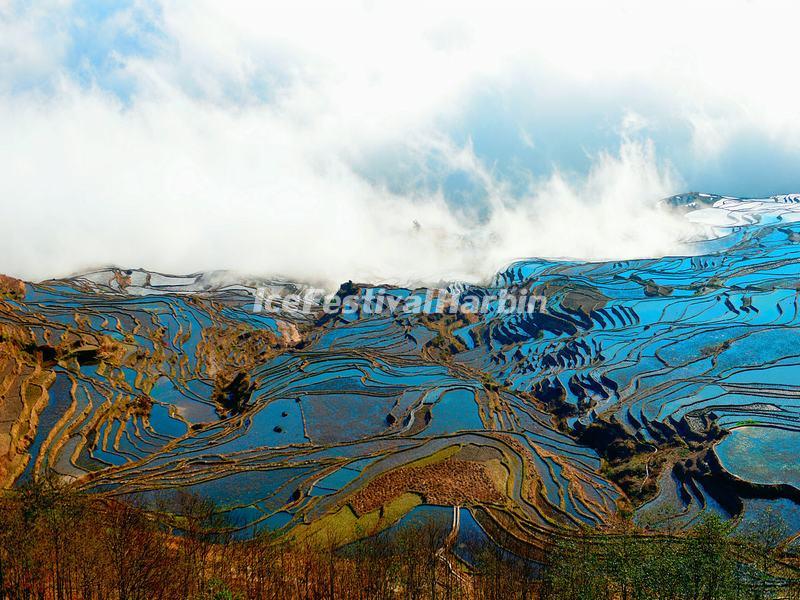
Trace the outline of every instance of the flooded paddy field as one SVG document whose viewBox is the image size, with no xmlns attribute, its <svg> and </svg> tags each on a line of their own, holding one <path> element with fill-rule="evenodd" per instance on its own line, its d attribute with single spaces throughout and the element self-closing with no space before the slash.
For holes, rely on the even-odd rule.
<svg viewBox="0 0 800 600">
<path fill-rule="evenodd" d="M 507 267 L 487 286 L 453 285 L 451 289 L 475 294 L 522 293 L 547 298 L 544 310 L 507 314 L 489 303 L 487 312 L 304 314 L 283 311 L 255 312 L 253 282 L 221 285 L 203 274 L 175 277 L 138 270 L 107 269 L 68 279 L 0 286 L 0 477 L 7 488 L 51 473 L 88 492 L 164 507 L 175 490 L 189 491 L 211 499 L 228 518 L 226 526 L 242 538 L 266 530 L 303 539 L 335 533 L 344 543 L 421 517 L 446 522 L 461 560 L 469 561 L 468 537 L 490 537 L 527 560 L 535 560 L 547 536 L 568 535 L 585 525 L 604 526 L 625 512 L 651 527 L 691 525 L 705 510 L 743 521 L 767 505 L 780 509 L 797 533 L 800 484 L 800 199 L 787 196 L 760 200 L 718 199 L 687 216 L 717 228 L 715 240 L 697 243 L 695 255 L 596 264 L 525 259 Z M 427 290 L 380 288 L 407 302 Z M 365 295 L 373 286 L 349 283 L 347 289 Z"/>
</svg>

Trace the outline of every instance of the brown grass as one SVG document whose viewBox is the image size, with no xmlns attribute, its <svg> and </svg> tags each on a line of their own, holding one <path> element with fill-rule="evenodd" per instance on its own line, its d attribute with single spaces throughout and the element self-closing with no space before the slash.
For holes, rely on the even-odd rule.
<svg viewBox="0 0 800 600">
<path fill-rule="evenodd" d="M 402 467 L 379 476 L 354 494 L 349 501 L 355 512 L 360 515 L 373 511 L 403 493 L 411 492 L 424 496 L 426 503 L 448 505 L 495 504 L 505 504 L 506 497 L 498 487 L 494 475 L 485 463 L 449 458 L 441 462 L 419 466 Z"/>
</svg>

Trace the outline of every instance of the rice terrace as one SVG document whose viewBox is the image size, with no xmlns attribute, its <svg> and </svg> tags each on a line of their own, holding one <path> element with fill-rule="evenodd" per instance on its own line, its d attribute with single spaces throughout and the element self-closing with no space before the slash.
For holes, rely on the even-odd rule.
<svg viewBox="0 0 800 600">
<path fill-rule="evenodd" d="M 426 517 L 450 531 L 442 547 L 469 566 L 470 544 L 478 536 L 528 561 L 543 563 L 554 538 L 577 536 L 587 527 L 610 527 L 624 514 L 653 531 L 688 529 L 708 512 L 745 524 L 769 506 L 797 533 L 800 480 L 795 459 L 800 442 L 798 270 L 800 266 L 800 199 L 794 195 L 753 201 L 693 194 L 669 199 L 700 219 L 712 204 L 715 219 L 731 223 L 722 237 L 700 244 L 694 256 L 606 263 L 522 261 L 497 274 L 491 286 L 463 289 L 479 296 L 501 290 L 547 295 L 547 312 L 479 314 L 468 312 L 368 314 L 313 314 L 253 311 L 254 282 L 216 284 L 207 274 L 177 277 L 136 270 L 108 269 L 67 279 L 30 283 L 4 278 L 0 308 L 3 408 L 3 485 L 16 486 L 54 474 L 76 490 L 153 509 L 176 489 L 210 499 L 225 518 L 219 528 L 242 540 L 267 532 L 295 540 L 346 545 Z M 407 300 L 427 290 L 385 287 L 380 292 Z M 338 293 L 364 294 L 368 286 L 347 282 Z"/>
</svg>

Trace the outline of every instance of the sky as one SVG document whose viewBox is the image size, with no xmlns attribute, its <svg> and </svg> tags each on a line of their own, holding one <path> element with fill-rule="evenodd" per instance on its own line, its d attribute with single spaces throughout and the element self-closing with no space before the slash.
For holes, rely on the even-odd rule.
<svg viewBox="0 0 800 600">
<path fill-rule="evenodd" d="M 345 280 L 428 283 L 452 279 L 484 281 L 510 261 L 530 256 L 602 260 L 688 253 L 690 240 L 703 234 L 656 201 L 686 190 L 755 197 L 800 191 L 800 80 L 796 75 L 798 10 L 789 2 L 376 2 L 119 1 L 0 0 L 0 272 L 35 281 L 111 264 L 174 273 L 222 269 L 333 285 Z"/>
</svg>

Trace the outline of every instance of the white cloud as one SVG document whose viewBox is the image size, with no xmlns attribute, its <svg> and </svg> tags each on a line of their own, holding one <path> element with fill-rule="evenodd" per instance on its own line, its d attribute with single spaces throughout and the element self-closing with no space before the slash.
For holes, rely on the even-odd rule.
<svg viewBox="0 0 800 600">
<path fill-rule="evenodd" d="M 800 139 L 792 32 L 794 8 L 773 3 L 761 10 L 746 2 L 701 4 L 679 2 L 648 9 L 641 3 L 560 3 L 488 5 L 475 3 L 342 3 L 182 2 L 166 0 L 156 9 L 137 2 L 134 9 L 158 18 L 158 34 L 139 32 L 152 50 L 145 56 L 121 53 L 114 82 L 125 81 L 132 93 L 121 100 L 101 83 L 81 87 L 63 63 L 67 35 L 58 20 L 74 18 L 68 4 L 58 3 L 57 17 L 6 8 L 0 18 L 0 133 L 7 142 L 0 146 L 0 270 L 30 278 L 58 275 L 103 262 L 180 272 L 222 267 L 315 280 L 483 278 L 513 258 L 529 255 L 618 258 L 680 252 L 688 225 L 654 208 L 653 200 L 681 190 L 680 177 L 643 135 L 665 117 L 685 123 L 700 158 L 718 153 L 739 129 L 757 130 L 789 147 Z M 593 155 L 590 171 L 580 175 L 556 168 L 549 177 L 533 176 L 527 192 L 514 191 L 490 163 L 477 157 L 471 146 L 453 143 L 447 131 L 483 89 L 505 90 L 523 83 L 542 97 L 559 90 L 574 90 L 578 103 L 612 102 L 627 110 L 619 145 Z M 487 211 L 479 216 L 452 207 L 435 186 L 401 186 L 391 191 L 362 172 L 363 161 L 397 147 L 423 172 L 432 154 L 444 165 L 436 177 L 465 172 L 486 198 Z M 663 114 L 646 114 L 631 105 L 636 96 L 658 99 Z M 121 15 L 111 25 L 129 34 L 141 21 Z M 15 89 L 22 76 L 42 84 L 32 91 Z M 520 127 L 527 139 L 540 140 L 540 133 Z"/>
<path fill-rule="evenodd" d="M 640 199 L 662 197 L 678 189 L 669 171 L 659 167 L 649 144 L 625 141 L 619 155 L 599 155 L 589 176 L 575 185 L 557 173 L 522 198 L 512 198 L 468 147 L 457 148 L 438 140 L 436 150 L 450 168 L 470 173 L 487 192 L 492 211 L 482 220 L 454 212 L 438 193 L 399 196 L 368 182 L 353 171 L 331 142 L 322 143 L 315 133 L 282 118 L 271 107 L 255 106 L 235 112 L 182 97 L 141 102 L 124 109 L 112 96 L 71 88 L 63 89 L 57 99 L 35 103 L 5 100 L 0 103 L 0 126 L 16 143 L 0 148 L 0 159 L 6 174 L 0 182 L 1 197 L 25 200 L 2 203 L 0 227 L 1 269 L 31 278 L 55 275 L 103 262 L 177 272 L 223 267 L 334 283 L 348 278 L 434 281 L 446 277 L 480 279 L 511 259 L 525 255 L 600 257 L 654 255 L 677 249 L 677 230 L 664 228 L 665 218 Z"/>
</svg>

